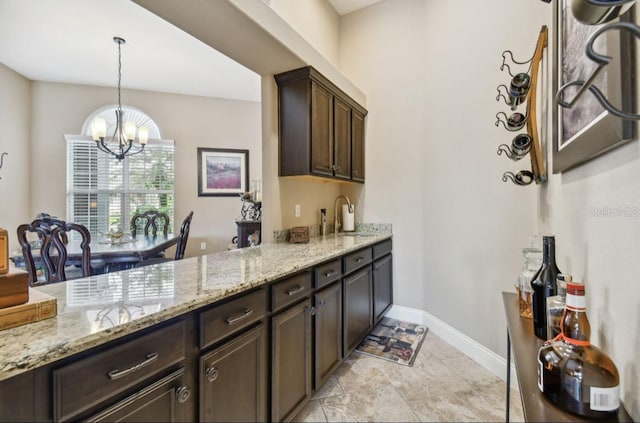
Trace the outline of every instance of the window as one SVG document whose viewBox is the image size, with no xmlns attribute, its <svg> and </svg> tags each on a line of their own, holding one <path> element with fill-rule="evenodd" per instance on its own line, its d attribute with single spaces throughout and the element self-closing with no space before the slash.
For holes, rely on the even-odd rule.
<svg viewBox="0 0 640 423">
<path fill-rule="evenodd" d="M 125 231 L 129 231 L 129 222 L 133 214 L 151 209 L 159 210 L 169 215 L 171 224 L 168 231 L 173 232 L 174 212 L 174 172 L 175 165 L 173 141 L 155 139 L 150 139 L 143 152 L 119 161 L 112 156 L 97 149 L 95 142 L 89 136 L 73 135 L 66 135 L 67 145 L 67 220 L 85 225 L 93 236 L 117 227 Z M 88 129 L 86 123 L 91 121 L 94 116 L 113 113 L 114 108 L 100 110 L 85 121 L 84 134 Z M 156 127 L 156 135 L 150 130 L 150 136 L 155 135 L 160 137 Z M 107 133 L 112 133 L 113 129 L 109 128 Z"/>
</svg>

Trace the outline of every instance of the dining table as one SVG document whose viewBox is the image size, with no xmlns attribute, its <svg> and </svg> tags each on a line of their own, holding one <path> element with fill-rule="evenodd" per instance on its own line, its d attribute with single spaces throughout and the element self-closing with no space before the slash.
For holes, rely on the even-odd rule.
<svg viewBox="0 0 640 423">
<path fill-rule="evenodd" d="M 133 237 L 125 237 L 118 239 L 111 239 L 107 237 L 97 237 L 92 239 L 90 245 L 91 259 L 91 266 L 95 269 L 100 269 L 100 273 L 105 273 L 132 268 L 141 261 L 161 255 L 169 248 L 179 242 L 179 234 L 169 234 L 165 235 L 137 235 Z M 82 266 L 82 251 L 80 247 L 80 240 L 69 239 L 67 246 L 67 266 Z M 17 267 L 24 267 L 24 257 L 19 253 L 10 258 Z M 38 263 L 39 257 L 39 249 L 33 249 L 34 262 Z"/>
</svg>

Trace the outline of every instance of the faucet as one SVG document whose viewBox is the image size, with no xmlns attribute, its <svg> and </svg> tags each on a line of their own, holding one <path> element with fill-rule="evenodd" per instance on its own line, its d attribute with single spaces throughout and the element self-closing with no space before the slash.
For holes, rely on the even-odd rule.
<svg viewBox="0 0 640 423">
<path fill-rule="evenodd" d="M 338 203 L 340 199 L 343 199 L 347 202 L 349 213 L 353 213 L 353 207 L 350 202 L 350 201 L 347 196 L 341 195 L 336 198 L 336 199 L 334 203 L 334 233 L 338 233 L 341 225 L 338 218 Z"/>
</svg>

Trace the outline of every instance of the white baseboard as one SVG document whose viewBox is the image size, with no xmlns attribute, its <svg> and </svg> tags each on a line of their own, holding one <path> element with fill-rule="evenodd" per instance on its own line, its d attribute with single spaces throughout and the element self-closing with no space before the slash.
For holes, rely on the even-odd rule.
<svg viewBox="0 0 640 423">
<path fill-rule="evenodd" d="M 428 329 L 481 365 L 495 375 L 506 381 L 506 359 L 502 357 L 425 311 L 398 305 L 393 305 L 386 315 L 388 317 L 413 323 L 422 324 L 428 327 Z M 513 362 L 511 364 L 511 387 L 518 390 L 517 376 L 515 370 L 515 366 Z"/>
</svg>

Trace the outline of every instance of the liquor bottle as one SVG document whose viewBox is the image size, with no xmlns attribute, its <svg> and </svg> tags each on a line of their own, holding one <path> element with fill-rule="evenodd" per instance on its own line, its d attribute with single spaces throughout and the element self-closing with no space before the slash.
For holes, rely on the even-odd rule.
<svg viewBox="0 0 640 423">
<path fill-rule="evenodd" d="M 543 394 L 552 402 L 569 412 L 590 418 L 614 419 L 620 406 L 618 370 L 612 360 L 602 351 L 590 343 L 590 327 L 586 312 L 585 290 L 583 284 L 576 282 L 567 282 L 566 306 L 561 324 L 561 334 L 554 339 L 543 344 L 538 353 L 538 385 Z"/>
<path fill-rule="evenodd" d="M 543 236 L 543 261 L 540 268 L 533 277 L 531 284 L 533 290 L 532 299 L 532 308 L 534 332 L 537 337 L 546 340 L 547 339 L 547 321 L 546 298 L 550 296 L 556 295 L 556 279 L 558 274 L 561 273 L 556 264 L 555 257 L 555 236 Z"/>
</svg>

